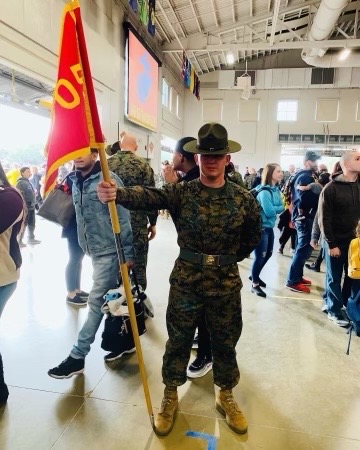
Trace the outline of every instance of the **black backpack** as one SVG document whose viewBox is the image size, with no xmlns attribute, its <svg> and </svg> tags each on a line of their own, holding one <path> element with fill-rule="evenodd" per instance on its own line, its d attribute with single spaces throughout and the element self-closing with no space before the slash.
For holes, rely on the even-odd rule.
<svg viewBox="0 0 360 450">
<path fill-rule="evenodd" d="M 272 196 L 272 191 L 269 187 L 263 186 L 260 187 L 258 186 L 249 191 L 254 198 L 257 199 L 257 197 L 260 192 L 265 190 L 271 193 Z"/>
</svg>

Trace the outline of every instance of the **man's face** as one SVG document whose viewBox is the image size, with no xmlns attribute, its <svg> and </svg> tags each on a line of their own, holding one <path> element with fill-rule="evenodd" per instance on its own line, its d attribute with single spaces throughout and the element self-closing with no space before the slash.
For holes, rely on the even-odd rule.
<svg viewBox="0 0 360 450">
<path fill-rule="evenodd" d="M 31 173 L 30 169 L 26 169 L 23 173 L 23 175 L 22 173 L 23 178 L 29 179 L 31 177 Z"/>
<path fill-rule="evenodd" d="M 318 170 L 318 161 L 307 160 L 306 162 L 305 162 L 308 169 L 314 171 L 312 172 L 317 172 Z"/>
<path fill-rule="evenodd" d="M 295 166 L 291 164 L 288 169 L 290 174 L 294 173 L 295 169 Z"/>
<path fill-rule="evenodd" d="M 181 166 L 183 161 L 183 157 L 181 154 L 181 153 L 175 151 L 173 154 L 173 158 L 172 163 L 174 170 L 181 170 Z"/>
<path fill-rule="evenodd" d="M 220 176 L 224 176 L 225 168 L 230 162 L 230 155 L 208 155 L 200 154 L 195 156 L 195 160 L 200 169 L 200 173 L 208 179 L 211 180 L 217 180 Z"/>
<path fill-rule="evenodd" d="M 349 155 L 349 159 L 346 161 L 345 162 L 345 166 L 349 171 L 357 173 L 360 173 L 360 150 L 353 152 Z"/>
<path fill-rule="evenodd" d="M 96 153 L 91 153 L 90 155 L 86 155 L 78 158 L 74 160 L 75 168 L 78 170 L 82 171 L 86 171 L 92 168 L 94 165 L 97 159 L 98 154 Z"/>
</svg>

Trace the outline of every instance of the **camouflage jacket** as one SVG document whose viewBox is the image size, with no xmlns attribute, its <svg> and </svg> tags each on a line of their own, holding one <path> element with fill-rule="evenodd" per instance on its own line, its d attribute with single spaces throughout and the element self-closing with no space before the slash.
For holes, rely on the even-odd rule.
<svg viewBox="0 0 360 450">
<path fill-rule="evenodd" d="M 227 174 L 228 179 L 233 182 L 244 188 L 245 188 L 245 185 L 241 174 L 237 171 L 234 171 Z"/>
<path fill-rule="evenodd" d="M 129 151 L 118 151 L 116 154 L 108 159 L 108 165 L 110 170 L 120 177 L 125 187 L 141 186 L 146 187 L 155 187 L 154 171 L 147 162 L 142 158 Z M 131 211 L 131 225 L 135 232 L 147 233 L 147 224 L 156 225 L 158 213 L 157 209 L 152 209 L 147 211 Z"/>
<path fill-rule="evenodd" d="M 250 254 L 255 247 L 259 244 L 261 236 L 261 223 L 259 206 L 253 196 L 244 189 L 233 183 L 227 181 L 221 189 L 211 189 L 204 186 L 198 179 L 185 183 L 167 184 L 160 189 L 136 187 L 132 188 L 118 189 L 116 201 L 129 209 L 146 209 L 152 207 L 159 209 L 168 209 L 171 215 L 178 233 L 178 244 L 180 248 L 184 248 L 197 253 L 211 254 L 236 255 L 239 262 Z M 203 266 L 188 262 L 178 258 L 170 277 L 170 283 L 183 291 L 191 292 L 195 289 L 207 296 L 227 295 L 235 289 L 240 289 L 242 285 L 237 264 L 222 266 Z"/>
</svg>

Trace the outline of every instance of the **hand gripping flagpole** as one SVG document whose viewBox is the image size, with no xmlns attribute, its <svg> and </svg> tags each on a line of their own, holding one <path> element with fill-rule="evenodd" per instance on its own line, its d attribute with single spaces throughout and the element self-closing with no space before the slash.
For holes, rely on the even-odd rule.
<svg viewBox="0 0 360 450">
<path fill-rule="evenodd" d="M 125 292 L 125 295 L 129 311 L 129 316 L 133 334 L 139 366 L 140 373 L 148 412 L 152 427 L 154 430 L 154 416 L 144 363 L 141 345 L 138 330 L 135 312 L 129 278 L 127 265 L 125 259 L 124 251 L 122 245 L 120 235 L 120 225 L 115 201 L 110 201 L 108 205 L 113 231 L 115 237 L 117 253 L 120 266 L 120 273 Z M 105 154 L 104 145 L 99 151 L 101 167 L 104 181 L 110 183 L 111 180 L 110 173 Z"/>
</svg>

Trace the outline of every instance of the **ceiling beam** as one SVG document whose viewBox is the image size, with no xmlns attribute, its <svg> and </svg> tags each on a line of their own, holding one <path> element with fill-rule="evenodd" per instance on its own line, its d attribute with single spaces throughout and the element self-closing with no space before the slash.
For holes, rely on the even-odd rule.
<svg viewBox="0 0 360 450">
<path fill-rule="evenodd" d="M 351 39 L 351 37 L 347 34 L 339 27 L 337 25 L 336 30 L 340 33 L 347 39 Z"/>
<path fill-rule="evenodd" d="M 216 36 L 223 33 L 231 32 L 235 29 L 241 28 L 242 26 L 267 20 L 272 18 L 273 14 L 266 13 L 262 15 L 256 16 L 256 21 L 254 17 L 247 17 L 241 20 L 238 20 L 236 24 L 233 24 L 220 27 L 212 33 L 209 33 L 209 35 Z M 300 9 L 295 7 L 290 5 L 290 6 L 280 9 L 279 14 L 284 14 L 290 12 L 294 12 Z M 319 0 L 307 0 L 302 3 L 302 8 L 312 5 L 319 2 Z M 204 36 L 201 34 L 195 34 L 191 36 L 191 39 L 203 38 Z M 187 39 L 183 39 L 182 43 L 184 47 L 187 45 Z M 157 2 L 157 5 L 160 5 L 161 7 L 161 2 Z M 170 49 L 166 45 L 165 50 Z M 173 45 L 170 42 L 169 47 Z M 166 14 L 164 11 L 163 16 L 164 14 L 164 18 Z M 164 10 L 162 7 L 162 12 Z"/>
<path fill-rule="evenodd" d="M 282 27 L 286 28 L 290 33 L 293 37 L 295 37 L 300 40 L 303 40 L 303 38 L 289 26 L 285 23 L 284 18 L 281 21 L 281 23 Z"/>
<path fill-rule="evenodd" d="M 249 0 L 249 14 L 251 18 L 253 15 L 253 0 Z"/>
<path fill-rule="evenodd" d="M 234 0 L 232 0 L 232 14 L 233 22 L 236 23 L 236 18 L 235 5 Z"/>
<path fill-rule="evenodd" d="M 261 41 L 266 42 L 268 41 L 262 36 L 258 33 L 252 28 L 248 25 L 246 25 L 246 29 L 247 27 L 248 29 L 254 36 L 258 37 Z"/>
<path fill-rule="evenodd" d="M 193 13 L 196 20 L 199 31 L 201 33 L 203 32 L 198 18 L 196 13 L 195 8 L 193 4 L 192 0 L 189 0 L 190 5 Z"/>
<path fill-rule="evenodd" d="M 272 25 L 270 37 L 270 45 L 272 46 L 274 42 L 275 33 L 276 29 L 279 12 L 281 0 L 275 0 L 274 10 L 272 20 Z"/>
<path fill-rule="evenodd" d="M 219 28 L 219 24 L 218 19 L 216 14 L 215 3 L 214 5 L 214 0 L 211 0 L 212 7 L 215 23 L 217 28 Z"/>
<path fill-rule="evenodd" d="M 360 39 L 343 39 L 339 40 L 308 41 L 306 40 L 289 42 L 291 41 L 275 42 L 271 47 L 270 43 L 264 42 L 258 42 L 237 44 L 231 43 L 225 43 L 218 45 L 205 45 L 197 47 L 187 48 L 187 51 L 203 52 L 206 51 L 234 51 L 243 50 L 247 51 L 256 50 L 262 50 L 266 51 L 273 50 L 299 49 L 310 48 L 355 48 L 360 47 Z M 175 53 L 184 51 L 181 47 L 176 49 L 168 50 L 164 49 L 163 53 L 175 52 Z"/>
</svg>

